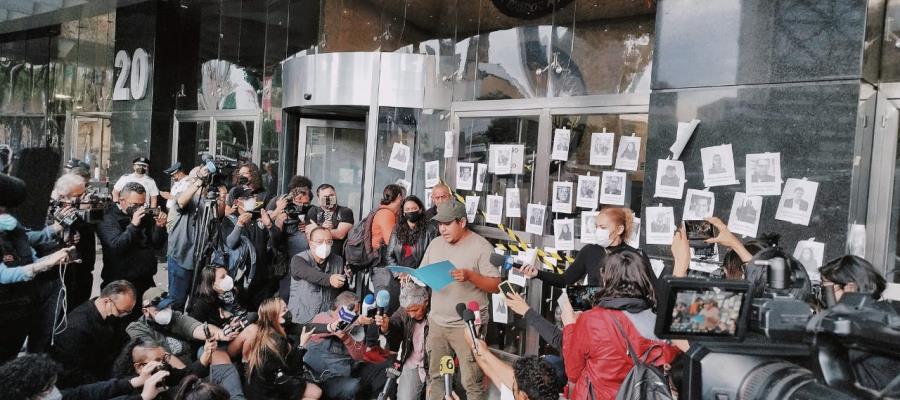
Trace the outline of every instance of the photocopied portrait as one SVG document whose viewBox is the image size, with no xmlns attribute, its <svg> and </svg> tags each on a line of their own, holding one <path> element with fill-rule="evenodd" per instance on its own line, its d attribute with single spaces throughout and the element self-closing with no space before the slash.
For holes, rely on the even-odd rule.
<svg viewBox="0 0 900 400">
<path fill-rule="evenodd" d="M 638 169 L 641 146 L 641 137 L 637 136 L 621 136 L 619 139 L 619 146 L 615 166 L 616 169 L 630 171 L 635 171 Z"/>
<path fill-rule="evenodd" d="M 660 159 L 657 163 L 657 167 L 655 191 L 655 197 L 662 198 L 667 198 L 680 199 L 683 197 L 685 182 L 685 173 L 683 161 L 673 160 L 666 160 Z"/>
<path fill-rule="evenodd" d="M 511 173 L 512 157 L 512 145 L 504 145 L 492 144 L 490 147 L 490 158 L 489 162 L 491 167 L 488 172 L 492 172 L 497 175 L 505 175 Z"/>
<path fill-rule="evenodd" d="M 568 157 L 571 134 L 570 129 L 560 128 L 554 129 L 554 135 L 553 146 L 551 154 L 551 160 L 567 161 Z"/>
<path fill-rule="evenodd" d="M 589 164 L 593 165 L 608 166 L 613 164 L 613 154 L 615 134 L 610 132 L 594 132 L 591 136 L 591 147 Z"/>
<path fill-rule="evenodd" d="M 808 226 L 814 205 L 819 183 L 803 179 L 787 178 L 779 203 L 779 206 L 776 212 L 775 219 L 801 225 Z"/>
<path fill-rule="evenodd" d="M 821 282 L 821 276 L 818 270 L 824 263 L 824 255 L 825 243 L 812 240 L 802 240 L 797 242 L 793 255 L 805 268 L 809 276 L 811 281 L 817 282 Z"/>
<path fill-rule="evenodd" d="M 671 245 L 675 230 L 674 215 L 674 211 L 672 207 L 646 207 L 644 220 L 647 220 L 646 240 L 647 244 Z"/>
<path fill-rule="evenodd" d="M 407 145 L 400 143 L 394 143 L 392 147 L 390 158 L 387 167 L 406 172 L 410 159 L 410 149 Z"/>
<path fill-rule="evenodd" d="M 701 158 L 704 180 L 704 186 L 709 187 L 730 185 L 739 183 L 736 178 L 735 173 L 733 153 L 731 144 L 724 144 L 724 145 L 701 148 Z"/>
<path fill-rule="evenodd" d="M 481 191 L 483 190 L 487 175 L 488 165 L 481 163 L 477 163 L 477 171 L 475 187 L 475 191 Z"/>
<path fill-rule="evenodd" d="M 552 212 L 567 213 L 572 213 L 572 202 L 573 182 L 554 182 L 553 187 Z"/>
<path fill-rule="evenodd" d="M 751 195 L 765 196 L 772 195 L 781 195 L 781 176 L 780 153 L 746 154 L 746 194 Z"/>
<path fill-rule="evenodd" d="M 580 239 L 582 243 L 588 244 L 597 243 L 596 234 L 597 231 L 596 226 L 596 218 L 599 212 L 595 211 L 582 211 L 581 215 L 580 234 Z"/>
<path fill-rule="evenodd" d="M 599 204 L 600 180 L 599 176 L 578 175 L 576 206 L 593 210 L 597 208 Z"/>
<path fill-rule="evenodd" d="M 555 248 L 558 250 L 575 250 L 574 241 L 575 219 L 558 219 L 553 221 L 555 242 Z"/>
<path fill-rule="evenodd" d="M 603 171 L 602 176 L 602 192 L 599 201 L 601 204 L 605 204 L 622 206 L 625 204 L 627 176 L 625 172 L 613 171 Z"/>
<path fill-rule="evenodd" d="M 502 223 L 503 208 L 504 204 L 504 200 L 503 196 L 493 195 L 486 195 L 486 201 L 487 209 L 486 211 L 485 222 L 493 224 L 498 224 Z"/>
<path fill-rule="evenodd" d="M 506 299 L 502 293 L 491 293 L 492 315 L 492 322 L 504 324 L 508 324 L 508 307 L 506 304 Z"/>
<path fill-rule="evenodd" d="M 682 220 L 701 220 L 713 216 L 713 212 L 715 205 L 715 195 L 711 192 L 692 189 L 688 189 L 685 204 Z"/>
<path fill-rule="evenodd" d="M 480 196 L 465 196 L 465 202 L 467 215 L 467 219 L 468 223 L 474 223 L 478 213 L 478 209 L 480 201 Z"/>
<path fill-rule="evenodd" d="M 474 174 L 474 164 L 467 162 L 457 162 L 457 179 L 456 186 L 457 190 L 472 190 L 473 186 Z"/>
<path fill-rule="evenodd" d="M 519 175 L 523 174 L 524 167 L 525 153 L 525 146 L 522 144 L 517 144 L 515 145 L 510 145 L 511 153 L 510 174 L 515 174 Z"/>
<path fill-rule="evenodd" d="M 730 214 L 728 221 L 728 229 L 734 233 L 749 237 L 755 237 L 757 236 L 760 219 L 763 200 L 762 196 L 750 196 L 740 192 L 735 192 Z"/>
<path fill-rule="evenodd" d="M 529 203 L 527 206 L 526 232 L 538 235 L 543 235 L 543 231 L 545 216 L 546 206 L 538 204 Z"/>
<path fill-rule="evenodd" d="M 440 182 L 440 177 L 439 172 L 440 168 L 439 161 L 435 160 L 426 162 L 424 166 L 425 170 L 425 188 L 431 188 L 436 185 Z"/>
<path fill-rule="evenodd" d="M 520 193 L 518 188 L 507 188 L 505 197 L 506 201 L 506 216 L 509 218 L 521 218 L 520 199 Z"/>
</svg>

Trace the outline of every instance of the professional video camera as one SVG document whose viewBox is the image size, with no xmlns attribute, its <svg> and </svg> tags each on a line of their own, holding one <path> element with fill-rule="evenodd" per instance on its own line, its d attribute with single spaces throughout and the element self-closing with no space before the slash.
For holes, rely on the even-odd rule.
<svg viewBox="0 0 900 400">
<path fill-rule="evenodd" d="M 840 303 L 815 315 L 802 293 L 809 293 L 809 282 L 798 261 L 775 249 L 759 252 L 747 267 L 747 281 L 735 281 L 670 278 L 668 294 L 660 299 L 656 331 L 658 337 L 672 339 L 688 339 L 691 343 L 684 369 L 681 399 L 823 399 L 886 398 L 885 393 L 898 393 L 898 388 L 872 388 L 871 382 L 863 382 L 852 372 L 859 366 L 850 360 L 860 360 L 859 354 L 871 354 L 894 366 L 900 365 L 900 302 L 875 302 L 865 294 L 845 294 Z M 894 386 L 900 386 L 900 380 L 895 379 Z"/>
<path fill-rule="evenodd" d="M 238 164 L 237 160 L 221 155 L 214 155 L 205 152 L 201 154 L 201 166 L 206 166 L 210 173 L 206 179 L 204 179 L 205 183 L 213 187 L 223 186 L 221 185 L 229 186 L 231 177 Z"/>
<path fill-rule="evenodd" d="M 81 222 L 92 224 L 97 224 L 102 220 L 104 211 L 112 204 L 112 197 L 107 188 L 103 187 L 88 186 L 84 194 L 78 199 L 71 202 L 56 200 L 50 200 L 50 206 L 49 215 L 56 220 L 62 225 L 67 228 L 74 226 Z M 76 210 L 74 213 L 64 216 L 60 214 L 63 209 L 68 206 Z"/>
</svg>

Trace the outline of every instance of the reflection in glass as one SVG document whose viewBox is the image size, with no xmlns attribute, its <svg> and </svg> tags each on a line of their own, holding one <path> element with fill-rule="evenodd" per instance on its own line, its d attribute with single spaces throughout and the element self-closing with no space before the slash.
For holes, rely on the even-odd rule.
<svg viewBox="0 0 900 400">
<path fill-rule="evenodd" d="M 349 207 L 358 218 L 361 214 L 363 171 L 363 163 L 366 146 L 364 129 L 346 128 L 337 128 L 318 126 L 309 126 L 306 133 L 307 137 L 305 156 L 305 175 L 310 178 L 315 186 L 324 183 L 328 183 L 335 187 L 338 204 Z"/>
<path fill-rule="evenodd" d="M 198 108 L 208 110 L 231 109 L 261 109 L 257 95 L 259 81 L 252 79 L 245 69 L 230 62 L 221 60 L 211 60 L 204 63 L 201 67 L 201 84 L 198 90 Z"/>
<path fill-rule="evenodd" d="M 209 121 L 200 121 L 198 122 L 180 122 L 178 126 L 178 151 L 177 160 L 183 163 L 184 167 L 192 167 L 200 162 L 202 154 L 209 152 L 210 125 Z"/>
<path fill-rule="evenodd" d="M 372 209 L 376 209 L 379 204 L 384 187 L 389 184 L 397 184 L 401 181 L 412 182 L 413 175 L 414 158 L 406 157 L 406 170 L 402 171 L 388 166 L 394 145 L 399 144 L 405 145 L 412 149 L 416 147 L 416 135 L 419 110 L 408 108 L 382 107 L 379 112 L 375 162 L 375 177 L 373 189 L 373 200 Z"/>
<path fill-rule="evenodd" d="M 108 177 L 108 171 L 110 147 L 111 143 L 111 123 L 110 119 L 102 118 L 75 118 L 76 135 L 73 143 L 71 157 L 80 159 L 91 166 L 92 176 L 97 178 L 101 181 L 106 181 Z"/>
<path fill-rule="evenodd" d="M 252 152 L 254 123 L 249 121 L 228 121 L 218 120 L 216 126 L 216 148 L 215 155 L 224 157 L 230 161 L 243 161 L 252 159 Z"/>
</svg>

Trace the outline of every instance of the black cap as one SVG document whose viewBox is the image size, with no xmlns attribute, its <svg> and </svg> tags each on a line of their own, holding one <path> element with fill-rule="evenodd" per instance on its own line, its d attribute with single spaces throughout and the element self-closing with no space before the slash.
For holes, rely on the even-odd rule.
<svg viewBox="0 0 900 400">
<path fill-rule="evenodd" d="M 148 166 L 150 165 L 150 161 L 149 158 L 145 157 L 138 157 L 133 160 L 133 164 L 137 164 L 140 163 L 144 164 Z"/>
<path fill-rule="evenodd" d="M 170 166 L 170 167 L 163 171 L 164 173 L 168 175 L 172 175 L 179 171 L 182 171 L 182 164 L 177 161 Z"/>
<path fill-rule="evenodd" d="M 82 168 L 86 170 L 90 170 L 90 166 L 84 162 L 78 159 L 74 158 L 72 158 L 67 161 L 64 167 L 68 169 Z"/>
</svg>

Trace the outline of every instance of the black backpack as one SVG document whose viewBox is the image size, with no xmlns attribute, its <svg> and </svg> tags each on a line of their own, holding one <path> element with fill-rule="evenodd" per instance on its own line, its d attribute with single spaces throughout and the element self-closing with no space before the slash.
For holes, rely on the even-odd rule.
<svg viewBox="0 0 900 400">
<path fill-rule="evenodd" d="M 623 381 L 616 395 L 616 400 L 670 400 L 675 399 L 670 387 L 668 376 L 659 368 L 652 364 L 663 354 L 660 345 L 654 345 L 649 348 L 638 358 L 624 330 L 616 317 L 612 316 L 614 322 L 627 347 L 627 352 L 632 359 L 634 365 Z M 656 358 L 649 360 L 648 359 L 655 349 L 660 350 Z"/>
<path fill-rule="evenodd" d="M 355 223 L 347 235 L 344 245 L 343 254 L 346 264 L 350 267 L 352 271 L 356 272 L 376 266 L 381 260 L 381 255 L 380 250 L 372 248 L 372 224 L 375 213 L 379 210 L 374 210 L 361 220 Z"/>
</svg>

